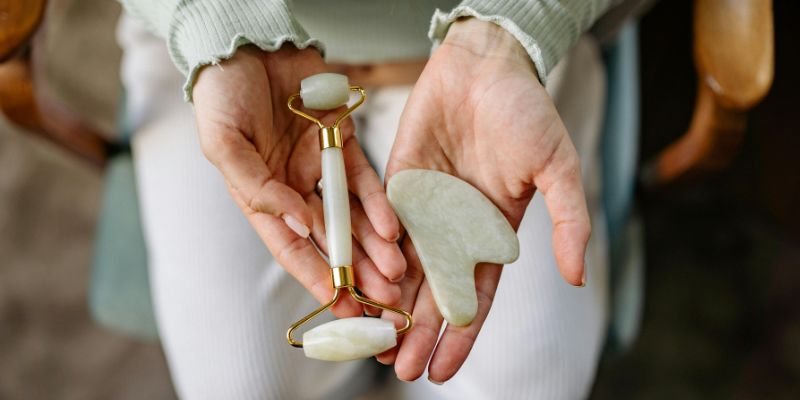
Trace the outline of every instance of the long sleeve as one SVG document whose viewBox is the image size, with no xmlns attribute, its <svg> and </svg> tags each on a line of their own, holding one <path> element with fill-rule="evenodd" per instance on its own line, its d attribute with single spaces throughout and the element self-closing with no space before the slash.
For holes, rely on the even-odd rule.
<svg viewBox="0 0 800 400">
<path fill-rule="evenodd" d="M 441 43 L 450 25 L 459 17 L 474 17 L 481 20 L 496 23 L 505 29 L 517 39 L 526 50 L 535 64 L 540 80 L 544 83 L 549 72 L 584 32 L 613 4 L 620 0 L 464 0 L 450 12 L 435 11 L 429 35 L 435 43 Z"/>
<path fill-rule="evenodd" d="M 187 78 L 184 88 L 185 98 L 190 101 L 192 86 L 197 74 L 202 66 L 217 63 L 232 56 L 238 47 L 247 44 L 253 44 L 266 51 L 275 51 L 289 41 L 299 48 L 314 46 L 322 51 L 323 47 L 320 42 L 312 38 L 308 34 L 292 16 L 286 0 L 121 0 L 127 11 L 147 24 L 151 31 L 164 38 L 173 61 L 178 68 Z"/>
</svg>

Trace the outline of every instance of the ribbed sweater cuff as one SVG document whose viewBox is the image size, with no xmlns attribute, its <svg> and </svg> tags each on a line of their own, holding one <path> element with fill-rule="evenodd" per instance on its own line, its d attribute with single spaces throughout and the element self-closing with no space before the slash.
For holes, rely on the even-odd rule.
<svg viewBox="0 0 800 400">
<path fill-rule="evenodd" d="M 312 46 L 324 51 L 322 43 L 312 38 L 308 34 L 292 16 L 284 1 L 244 0 L 196 0 L 180 2 L 173 15 L 174 17 L 169 31 L 167 43 L 172 60 L 187 77 L 184 87 L 184 96 L 187 101 L 191 101 L 193 84 L 199 71 L 203 66 L 218 63 L 233 56 L 237 48 L 246 44 L 253 44 L 266 51 L 275 51 L 288 42 L 301 49 Z"/>
<path fill-rule="evenodd" d="M 557 2 L 512 0 L 465 0 L 450 12 L 443 12 L 437 9 L 433 17 L 429 36 L 435 44 L 441 43 L 445 36 L 450 25 L 460 17 L 472 17 L 499 25 L 517 39 L 525 49 L 535 64 L 540 81 L 544 84 L 550 71 L 564 55 L 581 33 L 581 24 L 573 18 L 568 10 Z"/>
</svg>

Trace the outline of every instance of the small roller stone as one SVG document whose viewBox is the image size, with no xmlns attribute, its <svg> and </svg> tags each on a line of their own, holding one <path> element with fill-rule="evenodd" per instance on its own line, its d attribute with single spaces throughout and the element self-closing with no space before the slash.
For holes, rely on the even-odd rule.
<svg viewBox="0 0 800 400">
<path fill-rule="evenodd" d="M 304 106 L 309 109 L 320 110 L 330 110 L 342 106 L 348 102 L 350 93 L 348 80 L 347 76 L 333 73 L 320 73 L 306 78 L 301 81 L 301 88 L 300 93 Z"/>
<path fill-rule="evenodd" d="M 316 327 L 303 334 L 303 347 L 306 357 L 328 361 L 346 361 L 367 358 L 381 353 L 395 346 L 397 336 L 394 324 L 390 321 L 377 318 L 361 317 L 353 317 L 335 320 Z"/>
</svg>

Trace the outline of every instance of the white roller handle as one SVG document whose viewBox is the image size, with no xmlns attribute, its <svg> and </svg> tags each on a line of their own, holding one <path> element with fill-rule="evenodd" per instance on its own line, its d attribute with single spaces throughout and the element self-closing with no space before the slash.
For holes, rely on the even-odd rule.
<svg viewBox="0 0 800 400">
<path fill-rule="evenodd" d="M 337 147 L 330 147 L 322 150 L 322 193 L 324 218 L 327 240 L 329 263 L 331 267 L 346 266 L 352 265 L 352 243 L 349 195 L 342 149 Z"/>
</svg>

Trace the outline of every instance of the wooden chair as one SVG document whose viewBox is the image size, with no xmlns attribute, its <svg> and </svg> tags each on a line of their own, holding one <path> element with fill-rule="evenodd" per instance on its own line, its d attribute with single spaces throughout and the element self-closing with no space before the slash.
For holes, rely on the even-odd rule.
<svg viewBox="0 0 800 400">
<path fill-rule="evenodd" d="M 0 109 L 8 121 L 30 132 L 44 137 L 102 171 L 104 175 L 104 187 L 98 219 L 89 293 L 89 307 L 94 319 L 102 325 L 135 338 L 150 340 L 158 338 L 152 305 L 147 265 L 147 253 L 141 226 L 132 158 L 127 144 L 128 130 L 122 124 L 114 134 L 97 130 L 80 115 L 51 97 L 42 73 L 41 34 L 39 30 L 47 3 L 45 0 L 0 0 L 0 13 L 5 13 L 4 23 L 0 25 Z"/>
<path fill-rule="evenodd" d="M 683 136 L 664 150 L 653 160 L 645 164 L 642 173 L 642 183 L 651 188 L 698 179 L 707 174 L 727 167 L 736 155 L 745 134 L 747 111 L 759 103 L 767 93 L 772 84 L 774 73 L 774 32 L 771 0 L 696 0 L 694 4 L 694 57 L 698 78 L 697 98 L 690 126 Z"/>
<path fill-rule="evenodd" d="M 10 122 L 31 132 L 42 136 L 98 167 L 103 166 L 112 147 L 108 139 L 109 135 L 104 135 L 63 104 L 54 100 L 48 93 L 45 80 L 41 79 L 41 55 L 33 44 L 36 40 L 36 34 L 41 25 L 47 3 L 46 0 L 0 0 L 0 12 L 5 13 L 4 21 L 0 26 L 0 110 Z"/>
</svg>

